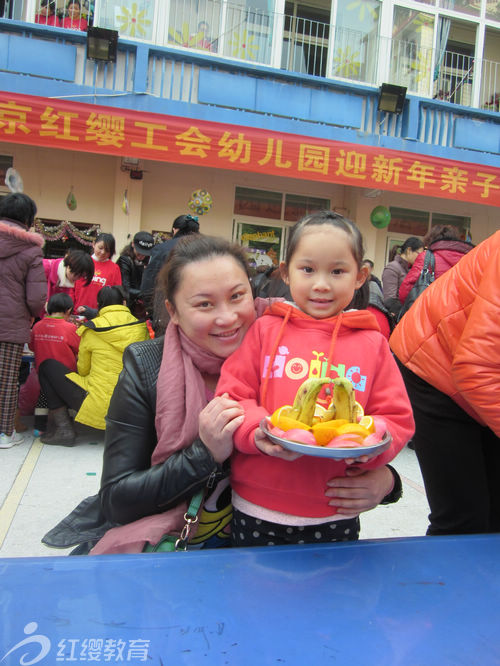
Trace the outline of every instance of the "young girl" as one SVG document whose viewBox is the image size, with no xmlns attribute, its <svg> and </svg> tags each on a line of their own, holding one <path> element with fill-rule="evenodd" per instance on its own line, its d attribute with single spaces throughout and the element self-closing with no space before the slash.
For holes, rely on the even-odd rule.
<svg viewBox="0 0 500 666">
<path fill-rule="evenodd" d="M 64 258 L 48 259 L 43 259 L 43 264 L 47 281 L 47 302 L 54 294 L 61 293 L 67 293 L 74 301 L 74 290 L 76 281 L 81 280 L 84 286 L 90 285 L 94 274 L 94 264 L 89 254 L 82 250 L 69 250 Z"/>
<path fill-rule="evenodd" d="M 91 283 L 87 286 L 82 280 L 78 280 L 75 285 L 74 297 L 75 303 L 75 311 L 80 314 L 85 314 L 87 309 L 97 309 L 97 293 L 105 286 L 111 286 L 122 285 L 121 271 L 117 264 L 110 259 L 115 253 L 115 240 L 112 234 L 106 233 L 102 233 L 97 236 L 93 246 L 94 251 L 92 258 L 94 265 L 94 276 Z"/>
<path fill-rule="evenodd" d="M 272 443 L 258 426 L 261 420 L 280 406 L 293 403 L 297 389 L 306 378 L 315 376 L 348 377 L 354 385 L 357 400 L 369 415 L 380 415 L 385 419 L 393 439 L 389 449 L 370 460 L 368 456 L 356 459 L 361 471 L 380 467 L 392 460 L 414 433 L 412 413 L 401 376 L 373 315 L 365 310 L 349 310 L 354 294 L 366 279 L 366 270 L 362 268 L 363 250 L 361 234 L 355 225 L 341 216 L 328 211 L 321 211 L 306 217 L 292 228 L 281 274 L 291 290 L 294 303 L 276 303 L 252 326 L 240 347 L 224 363 L 217 389 L 218 396 L 226 393 L 243 407 L 246 416 L 234 436 L 235 451 L 232 460 L 233 514 L 232 541 L 237 546 L 355 540 L 359 535 L 359 521 L 356 510 L 346 514 L 336 508 L 335 492 L 325 491 L 329 478 L 346 476 L 347 464 L 354 462 L 298 455 Z M 330 399 L 322 393 L 323 405 Z"/>
</svg>

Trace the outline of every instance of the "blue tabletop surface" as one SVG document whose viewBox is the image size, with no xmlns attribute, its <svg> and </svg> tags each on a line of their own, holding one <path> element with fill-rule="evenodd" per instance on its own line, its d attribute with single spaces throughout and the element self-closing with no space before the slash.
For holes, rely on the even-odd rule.
<svg viewBox="0 0 500 666">
<path fill-rule="evenodd" d="M 374 665 L 431 666 L 500 664 L 500 535 L 459 537 L 430 537 L 356 542 L 330 545 L 254 548 L 182 553 L 117 556 L 0 559 L 0 665 L 30 664 L 97 663 L 264 666 L 337 664 L 353 666 Z"/>
</svg>

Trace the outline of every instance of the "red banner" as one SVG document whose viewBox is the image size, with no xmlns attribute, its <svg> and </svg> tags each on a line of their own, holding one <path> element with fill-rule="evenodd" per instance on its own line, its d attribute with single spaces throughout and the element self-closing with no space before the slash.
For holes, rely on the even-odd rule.
<svg viewBox="0 0 500 666">
<path fill-rule="evenodd" d="M 411 153 L 252 128 L 198 120 L 11 93 L 0 93 L 0 141 L 115 155 L 217 168 L 256 172 L 309 180 L 410 193 L 500 206 L 500 169 L 481 165 L 419 155 Z"/>
</svg>

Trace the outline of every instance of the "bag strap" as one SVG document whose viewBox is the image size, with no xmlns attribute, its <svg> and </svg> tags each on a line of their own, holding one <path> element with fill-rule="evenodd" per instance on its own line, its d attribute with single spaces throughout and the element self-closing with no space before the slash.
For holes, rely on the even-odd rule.
<svg viewBox="0 0 500 666">
<path fill-rule="evenodd" d="M 198 516 L 205 494 L 205 488 L 201 488 L 192 498 L 184 517 L 185 523 L 178 538 L 175 543 L 175 550 L 187 550 L 187 546 L 192 525 L 198 521 Z"/>
<path fill-rule="evenodd" d="M 434 273 L 435 269 L 435 261 L 434 254 L 431 249 L 427 249 L 426 254 L 424 260 L 423 271 L 429 270 L 429 266 L 431 272 Z"/>
</svg>

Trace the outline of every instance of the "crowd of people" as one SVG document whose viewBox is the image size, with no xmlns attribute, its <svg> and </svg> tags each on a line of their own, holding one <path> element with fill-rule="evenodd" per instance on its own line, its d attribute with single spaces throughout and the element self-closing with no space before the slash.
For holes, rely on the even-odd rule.
<svg viewBox="0 0 500 666">
<path fill-rule="evenodd" d="M 453 226 L 435 226 L 423 240 L 412 236 L 391 256 L 380 281 L 373 275 L 373 262 L 365 258 L 361 233 L 353 222 L 328 210 L 309 214 L 290 229 L 284 262 L 259 280 L 250 277 L 248 262 L 241 246 L 201 233 L 197 218 L 185 214 L 174 219 L 171 239 L 156 245 L 150 233 L 140 230 L 114 263 L 115 243 L 112 234 L 98 235 L 91 256 L 75 249 L 59 260 L 42 260 L 42 238 L 29 230 L 37 208 L 27 195 L 17 194 L 0 201 L 1 321 L 16 322 L 0 332 L 1 448 L 10 448 L 21 440 L 14 427 L 18 376 L 23 346 L 28 341 L 35 354 L 35 370 L 50 415 L 41 442 L 72 447 L 76 438 L 74 420 L 105 432 L 100 493 L 85 500 L 43 538 L 46 545 L 75 548 L 74 554 L 134 553 L 167 550 L 166 535 L 181 534 L 192 497 L 200 494 L 200 505 L 189 548 L 346 541 L 358 539 L 361 513 L 400 499 L 402 480 L 390 463 L 411 439 L 421 468 L 431 510 L 428 535 L 500 531 L 500 493 L 497 488 L 499 422 L 496 396 L 499 382 L 497 340 L 494 323 L 500 302 L 498 294 L 500 231 L 476 247 L 460 239 Z M 279 360 L 284 352 L 307 369 L 320 353 L 325 377 L 336 377 L 340 367 L 356 368 L 355 397 L 367 414 L 384 419 L 392 441 L 382 453 L 338 460 L 299 455 L 270 440 L 260 424 L 282 404 L 293 403 L 300 378 Z M 423 249 L 435 253 L 435 279 L 399 321 L 396 316 L 423 267 Z M 318 400 L 327 406 L 330 399 L 324 388 Z M 78 328 L 70 321 L 77 316 L 84 320 Z"/>
</svg>

